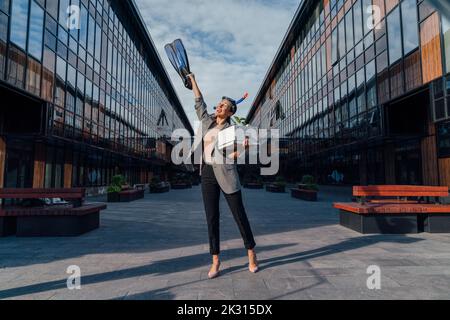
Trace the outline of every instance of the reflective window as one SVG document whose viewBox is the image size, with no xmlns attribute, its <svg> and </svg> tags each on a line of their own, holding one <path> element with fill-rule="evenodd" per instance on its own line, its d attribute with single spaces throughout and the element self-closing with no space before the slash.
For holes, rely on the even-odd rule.
<svg viewBox="0 0 450 320">
<path fill-rule="evenodd" d="M 343 20 L 339 23 L 338 28 L 338 35 L 339 39 L 338 41 L 339 51 L 338 55 L 339 59 L 340 59 L 345 56 L 346 51 L 345 28 L 344 20 Z"/>
<path fill-rule="evenodd" d="M 442 157 L 449 157 L 450 155 L 450 122 L 445 122 L 440 124 L 439 124 L 437 128 L 437 133 L 438 139 L 437 137 L 439 156 Z"/>
<path fill-rule="evenodd" d="M 76 71 L 69 63 L 68 67 L 67 78 L 67 85 L 74 91 L 76 87 Z"/>
<path fill-rule="evenodd" d="M 346 37 L 347 49 L 349 50 L 354 47 L 353 38 L 354 40 L 353 31 L 353 15 L 351 9 L 347 14 L 345 18 L 346 27 Z"/>
<path fill-rule="evenodd" d="M 446 18 L 442 15 L 442 24 L 444 43 L 445 57 L 445 61 L 446 69 L 447 73 L 450 73 L 450 17 Z"/>
<path fill-rule="evenodd" d="M 389 60 L 390 64 L 392 64 L 402 57 L 402 48 L 400 38 L 401 40 L 401 33 L 400 18 L 399 9 L 398 7 L 389 14 L 387 18 L 388 30 L 388 40 L 389 56 Z"/>
<path fill-rule="evenodd" d="M 366 34 L 373 29 L 369 28 L 372 26 L 374 21 L 373 22 L 372 5 L 372 0 L 362 0 L 363 20 L 364 35 L 365 34 Z"/>
<path fill-rule="evenodd" d="M 373 77 L 374 79 L 375 73 L 375 60 L 370 61 L 372 62 L 367 63 L 366 68 L 366 77 L 368 83 Z"/>
<path fill-rule="evenodd" d="M 97 61 L 100 61 L 101 55 L 101 37 L 102 31 L 101 33 L 101 28 L 99 25 L 95 24 L 96 25 L 95 36 L 95 57 Z"/>
<path fill-rule="evenodd" d="M 6 47 L 7 33 L 8 17 L 2 13 L 0 11 L 0 79 L 4 78 L 5 69 L 6 57 Z"/>
<path fill-rule="evenodd" d="M 66 72 L 66 68 L 67 64 L 65 60 L 57 56 L 56 67 L 56 85 L 55 100 L 55 104 L 56 104 L 63 107 L 65 103 L 65 86 Z"/>
<path fill-rule="evenodd" d="M 41 73 L 41 64 L 33 58 L 29 58 L 28 60 L 27 73 L 26 86 L 26 90 L 32 93 L 37 96 L 40 95 Z"/>
<path fill-rule="evenodd" d="M 1 10 L 6 13 L 10 12 L 9 11 L 9 0 L 0 0 L 0 10 Z"/>
<path fill-rule="evenodd" d="M 404 0 L 401 5 L 402 14 L 403 34 L 403 39 L 404 53 L 405 55 L 417 48 L 419 45 L 418 29 L 417 14 L 417 6 L 415 0 Z"/>
<path fill-rule="evenodd" d="M 0 13 L 0 41 L 6 42 L 7 40 L 8 22 L 8 16 L 1 12 Z"/>
<path fill-rule="evenodd" d="M 355 43 L 358 43 L 363 37 L 363 28 L 362 15 L 361 0 L 359 0 L 354 4 L 353 8 L 354 20 Z"/>
<path fill-rule="evenodd" d="M 59 0 L 59 24 L 65 28 L 67 27 L 67 23 L 68 13 L 67 13 L 70 3 L 70 1 L 68 0 Z M 57 2 L 56 0 L 55 2 Z"/>
<path fill-rule="evenodd" d="M 80 39 L 79 40 L 81 44 L 85 49 L 87 44 L 87 39 L 88 13 L 86 8 L 82 5 L 80 8 L 80 36 L 79 34 Z"/>
<path fill-rule="evenodd" d="M 45 47 L 44 50 L 43 65 L 42 88 L 41 97 L 48 101 L 53 101 L 54 79 L 55 59 L 55 55 L 53 51 Z"/>
<path fill-rule="evenodd" d="M 42 43 L 43 39 L 44 19 L 44 10 L 38 5 L 33 0 L 31 3 L 30 25 L 30 29 L 29 33 L 30 33 L 28 45 L 28 50 L 29 54 L 36 58 L 39 61 L 41 61 L 42 55 L 42 49 L 43 45 Z"/>
<path fill-rule="evenodd" d="M 96 26 L 94 18 L 90 15 L 89 16 L 88 35 L 88 46 L 87 48 L 89 53 L 92 55 L 94 54 L 95 40 L 95 28 Z"/>
<path fill-rule="evenodd" d="M 28 0 L 13 0 L 12 3 L 11 27 L 10 32 L 10 40 L 14 43 L 21 48 L 25 50 L 26 48 L 27 29 L 28 13 L 28 4 L 29 4 Z"/>
<path fill-rule="evenodd" d="M 50 13 L 56 20 L 58 17 L 58 1 L 54 0 L 48 0 L 50 1 L 46 1 L 46 8 L 48 13 Z"/>
<path fill-rule="evenodd" d="M 20 88 L 24 88 L 24 79 L 25 73 L 26 57 L 24 53 L 20 50 L 13 46 L 9 48 L 8 67 L 8 81 L 15 86 Z"/>
</svg>

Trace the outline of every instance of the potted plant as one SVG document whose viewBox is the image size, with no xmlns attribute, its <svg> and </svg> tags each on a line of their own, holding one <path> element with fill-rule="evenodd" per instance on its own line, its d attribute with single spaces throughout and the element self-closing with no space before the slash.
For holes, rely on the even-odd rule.
<svg viewBox="0 0 450 320">
<path fill-rule="evenodd" d="M 171 183 L 172 189 L 178 190 L 181 189 L 187 189 L 192 188 L 192 182 L 190 177 L 186 175 L 182 174 L 177 174 L 173 179 Z"/>
<path fill-rule="evenodd" d="M 263 189 L 264 187 L 264 185 L 262 177 L 258 176 L 251 175 L 244 178 L 244 188 L 251 189 Z"/>
<path fill-rule="evenodd" d="M 292 197 L 307 201 L 317 201 L 318 186 L 315 182 L 314 177 L 310 175 L 305 175 L 302 179 L 301 183 L 298 184 L 298 188 L 294 189 L 291 189 L 291 193 Z"/>
<path fill-rule="evenodd" d="M 120 175 L 117 175 L 112 177 L 111 184 L 108 186 L 107 191 L 107 196 L 108 202 L 120 202 L 120 192 L 124 190 L 126 188 L 127 184 L 124 176 Z"/>
<path fill-rule="evenodd" d="M 279 176 L 278 176 L 273 183 L 268 184 L 266 187 L 266 191 L 276 193 L 285 193 L 285 190 L 287 183 L 283 177 Z"/>
<path fill-rule="evenodd" d="M 170 188 L 170 185 L 166 182 L 161 181 L 160 177 L 156 176 L 152 178 L 150 185 L 150 193 L 162 193 L 169 192 Z"/>
</svg>

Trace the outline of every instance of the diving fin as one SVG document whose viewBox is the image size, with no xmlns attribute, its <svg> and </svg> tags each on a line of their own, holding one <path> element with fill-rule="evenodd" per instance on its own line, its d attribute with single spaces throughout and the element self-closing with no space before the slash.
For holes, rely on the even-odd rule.
<svg viewBox="0 0 450 320">
<path fill-rule="evenodd" d="M 182 42 L 179 38 L 172 43 L 166 45 L 165 48 L 166 53 L 172 65 L 175 69 L 182 79 L 186 88 L 192 90 L 192 85 L 191 80 L 187 77 L 190 73 L 190 67 L 188 57 L 186 51 Z"/>
</svg>

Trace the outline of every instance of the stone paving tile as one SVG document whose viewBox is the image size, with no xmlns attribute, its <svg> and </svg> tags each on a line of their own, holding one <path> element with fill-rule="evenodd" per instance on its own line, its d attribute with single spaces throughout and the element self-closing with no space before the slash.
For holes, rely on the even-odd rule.
<svg viewBox="0 0 450 320">
<path fill-rule="evenodd" d="M 108 209 L 103 212 L 100 229 L 77 238 L 37 238 L 33 239 L 9 237 L 0 239 L 0 299 L 116 299 L 159 300 L 182 299 L 194 300 L 221 299 L 408 299 L 450 299 L 450 235 L 441 234 L 395 235 L 362 235 L 338 225 L 338 212 L 332 208 L 332 201 L 349 201 L 351 193 L 349 188 L 322 187 L 319 202 L 311 203 L 291 198 L 288 194 L 272 194 L 257 190 L 244 190 L 244 200 L 256 239 L 261 271 L 255 275 L 248 271 L 246 253 L 236 225 L 223 198 L 221 204 L 222 276 L 212 280 L 207 279 L 210 262 L 207 233 L 200 188 L 195 186 L 192 190 L 176 191 L 160 195 L 146 194 L 145 199 L 128 204 L 108 204 Z M 81 266 L 82 274 L 82 289 L 70 291 L 66 286 L 66 270 L 69 265 Z M 380 266 L 382 274 L 382 290 L 370 290 L 366 288 L 367 268 L 370 264 Z M 102 197 L 93 200 L 105 201 Z"/>
</svg>

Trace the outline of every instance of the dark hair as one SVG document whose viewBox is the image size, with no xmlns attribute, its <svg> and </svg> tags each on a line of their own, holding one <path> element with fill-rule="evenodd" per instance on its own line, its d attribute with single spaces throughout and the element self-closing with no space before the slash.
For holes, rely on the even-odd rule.
<svg viewBox="0 0 450 320">
<path fill-rule="evenodd" d="M 235 100 L 231 98 L 225 96 L 221 98 L 224 100 L 226 100 L 231 103 L 231 111 L 233 114 L 234 115 L 237 111 L 237 105 Z"/>
</svg>

